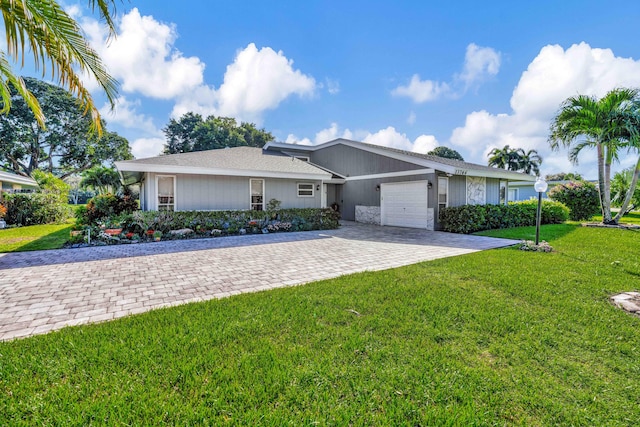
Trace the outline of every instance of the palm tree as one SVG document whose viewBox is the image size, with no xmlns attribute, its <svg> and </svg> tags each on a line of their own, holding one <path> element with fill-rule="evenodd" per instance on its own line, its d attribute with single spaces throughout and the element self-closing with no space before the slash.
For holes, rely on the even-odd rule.
<svg viewBox="0 0 640 427">
<path fill-rule="evenodd" d="M 122 186 L 118 172 L 114 169 L 102 166 L 96 166 L 83 172 L 81 181 L 80 182 L 80 187 L 85 189 L 88 188 L 92 189 L 100 194 L 105 194 L 109 192 L 115 192 Z"/>
<path fill-rule="evenodd" d="M 618 152 L 623 146 L 628 135 L 627 119 L 629 111 L 638 99 L 639 93 L 637 89 L 618 88 L 611 91 L 599 100 L 593 96 L 580 95 L 569 98 L 562 103 L 560 110 L 554 118 L 551 125 L 549 140 L 552 149 L 557 150 L 562 146 L 570 148 L 569 155 L 570 160 L 577 164 L 580 152 L 585 148 L 596 148 L 597 154 L 599 189 L 603 223 L 608 224 L 614 222 L 611 216 L 610 195 L 610 168 L 613 161 L 617 160 Z"/>
<path fill-rule="evenodd" d="M 505 145 L 502 149 L 495 148 L 489 152 L 488 165 L 504 169 L 512 170 L 516 170 L 518 166 L 518 157 L 517 150 L 511 149 L 509 145 Z"/>
<path fill-rule="evenodd" d="M 518 149 L 517 153 L 519 157 L 518 166 L 516 170 L 521 171 L 527 174 L 531 174 L 532 172 L 537 176 L 539 176 L 540 172 L 539 168 L 542 162 L 542 158 L 536 150 L 529 150 L 526 152 L 522 149 Z"/>
<path fill-rule="evenodd" d="M 625 111 L 626 115 L 625 125 L 628 133 L 627 140 L 627 147 L 640 153 L 640 99 L 635 101 L 633 107 Z M 629 186 L 619 212 L 613 219 L 613 222 L 618 223 L 620 219 L 627 211 L 631 202 L 635 197 L 637 184 L 640 174 L 640 155 L 631 174 L 631 168 L 622 172 L 629 172 L 626 174 L 628 182 L 630 180 Z"/>
<path fill-rule="evenodd" d="M 7 46 L 7 52 L 0 50 L 0 96 L 3 102 L 0 113 L 7 113 L 11 107 L 11 95 L 9 85 L 13 86 L 25 100 L 39 122 L 40 126 L 44 128 L 44 117 L 37 100 L 29 91 L 21 77 L 15 74 L 9 62 L 9 58 L 24 65 L 26 55 L 32 54 L 36 70 L 42 70 L 43 76 L 49 74 L 80 100 L 85 112 L 91 114 L 94 129 L 101 133 L 100 114 L 89 91 L 82 83 L 81 76 L 84 72 L 93 77 L 104 91 L 113 108 L 117 96 L 118 82 L 108 74 L 96 51 L 90 46 L 79 25 L 59 4 L 56 0 L 0 0 L 0 10 L 4 24 Z M 88 0 L 90 7 L 98 12 L 107 25 L 111 36 L 115 35 L 115 26 L 111 16 L 115 11 L 116 0 Z"/>
</svg>

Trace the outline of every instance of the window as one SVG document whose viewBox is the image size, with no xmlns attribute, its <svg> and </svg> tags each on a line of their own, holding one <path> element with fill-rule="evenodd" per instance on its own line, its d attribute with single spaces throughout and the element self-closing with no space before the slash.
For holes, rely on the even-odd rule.
<svg viewBox="0 0 640 427">
<path fill-rule="evenodd" d="M 264 179 L 250 179 L 250 209 L 257 211 L 264 211 Z"/>
<path fill-rule="evenodd" d="M 448 206 L 448 186 L 449 182 L 448 178 L 444 177 L 438 177 L 438 209 L 444 208 Z"/>
<path fill-rule="evenodd" d="M 298 183 L 297 185 L 297 189 L 298 197 L 314 197 L 314 184 L 312 183 Z"/>
<path fill-rule="evenodd" d="M 175 176 L 170 176 L 158 175 L 156 178 L 156 182 L 157 206 L 159 211 L 175 211 Z"/>
<path fill-rule="evenodd" d="M 508 201 L 517 201 L 518 199 L 518 188 L 516 188 L 510 189 L 512 188 L 508 189 Z"/>
<path fill-rule="evenodd" d="M 506 204 L 507 202 L 507 188 L 508 186 L 507 181 L 502 181 L 502 179 L 499 183 L 499 203 L 502 204 Z"/>
</svg>

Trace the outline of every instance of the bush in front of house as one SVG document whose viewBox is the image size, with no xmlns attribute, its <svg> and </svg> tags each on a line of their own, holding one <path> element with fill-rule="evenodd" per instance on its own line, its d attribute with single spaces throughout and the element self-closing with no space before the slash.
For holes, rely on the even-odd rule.
<svg viewBox="0 0 640 427">
<path fill-rule="evenodd" d="M 55 223 L 63 223 L 70 217 L 71 212 L 66 204 L 59 203 L 59 197 L 54 194 L 43 192 L 35 193 L 21 193 L 7 194 L 3 195 L 3 203 L 7 210 L 5 220 L 8 224 L 26 226 L 31 225 Z"/>
<path fill-rule="evenodd" d="M 37 170 L 32 173 L 33 179 L 37 181 L 39 188 L 37 192 L 31 193 L 17 193 L 4 195 L 4 204 L 7 210 L 5 217 L 6 222 L 9 224 L 26 226 L 31 225 L 55 223 L 63 223 L 70 217 L 71 212 L 67 204 L 68 195 L 70 187 L 63 181 L 50 173 Z"/>
<path fill-rule="evenodd" d="M 91 241 L 100 240 L 109 244 L 136 241 L 153 240 L 154 233 L 161 233 L 162 239 L 198 237 L 246 234 L 263 234 L 281 232 L 335 229 L 339 227 L 339 213 L 331 209 L 279 209 L 275 211 L 253 211 L 249 210 L 237 211 L 137 211 L 130 213 L 117 213 L 88 222 L 86 208 L 80 207 L 77 213 L 77 229 L 90 230 Z M 106 234 L 105 230 L 112 227 L 122 229 L 120 234 L 116 236 Z M 78 237 L 78 243 L 84 237 Z"/>
<path fill-rule="evenodd" d="M 569 218 L 576 221 L 588 220 L 600 212 L 600 201 L 597 188 L 593 183 L 582 181 L 571 181 L 565 184 L 560 184 L 553 187 L 548 193 L 550 199 L 563 203 L 570 209 Z"/>
<path fill-rule="evenodd" d="M 518 202 L 511 202 L 507 205 L 466 205 L 441 209 L 439 216 L 440 225 L 444 231 L 467 234 L 490 229 L 496 229 L 535 225 L 537 209 L 537 199 Z M 559 202 L 544 200 L 542 204 L 541 223 L 546 224 L 562 223 L 568 219 L 569 209 Z"/>
<path fill-rule="evenodd" d="M 261 233 L 269 230 L 269 225 L 276 226 L 277 231 L 302 231 L 326 229 L 336 229 L 339 225 L 339 214 L 331 209 L 324 209 L 309 208 L 305 209 L 280 209 L 276 211 L 254 211 L 250 210 L 236 211 L 137 211 L 129 215 L 122 217 L 122 225 L 126 230 L 136 233 L 143 233 L 149 230 L 157 230 L 167 233 L 173 230 L 185 229 L 209 231 L 218 230 L 225 234 L 237 234 L 242 230 L 248 233 Z"/>
<path fill-rule="evenodd" d="M 76 217 L 76 223 L 79 225 L 97 225 L 98 222 L 112 219 L 123 214 L 130 214 L 138 209 L 138 204 L 134 197 L 130 194 L 115 194 L 108 193 L 98 195 L 89 200 L 86 206 L 77 207 L 75 215 Z"/>
</svg>

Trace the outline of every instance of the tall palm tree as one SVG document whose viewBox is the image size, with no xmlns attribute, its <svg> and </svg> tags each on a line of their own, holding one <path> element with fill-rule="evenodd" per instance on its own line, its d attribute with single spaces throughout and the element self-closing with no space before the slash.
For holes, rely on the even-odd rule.
<svg viewBox="0 0 640 427">
<path fill-rule="evenodd" d="M 540 173 L 539 168 L 543 160 L 536 150 L 529 150 L 525 152 L 524 149 L 518 149 L 517 152 L 519 156 L 518 167 L 517 171 L 521 171 L 527 174 L 531 174 L 533 172 L 537 177 Z"/>
<path fill-rule="evenodd" d="M 488 154 L 488 165 L 504 169 L 512 170 L 516 170 L 518 166 L 518 157 L 517 150 L 513 149 L 508 145 L 505 145 L 502 149 L 496 148 L 492 149 Z"/>
<path fill-rule="evenodd" d="M 635 101 L 633 107 L 626 110 L 626 120 L 624 120 L 626 131 L 628 132 L 626 145 L 628 149 L 633 150 L 640 153 L 640 99 Z M 624 200 L 618 213 L 612 220 L 614 223 L 618 223 L 620 219 L 626 212 L 631 202 L 634 198 L 640 173 L 640 155 L 631 174 L 631 168 L 630 168 L 622 172 L 627 172 L 627 179 L 630 181 Z M 629 175 L 631 175 L 630 180 L 629 179 Z"/>
<path fill-rule="evenodd" d="M 9 85 L 13 86 L 26 101 L 39 123 L 44 129 L 44 117 L 37 100 L 28 90 L 22 78 L 15 74 L 9 62 L 9 58 L 24 65 L 26 56 L 32 54 L 36 70 L 41 70 L 43 75 L 49 74 L 79 99 L 86 113 L 90 113 L 93 120 L 94 129 L 101 133 L 100 114 L 89 91 L 82 83 L 81 76 L 84 72 L 93 77 L 104 91 L 113 108 L 117 96 L 118 82 L 108 74 L 97 52 L 90 46 L 79 25 L 59 4 L 56 0 L 0 0 L 0 9 L 5 30 L 7 46 L 7 52 L 0 50 L 0 96 L 3 102 L 0 113 L 9 112 L 11 105 L 11 96 Z M 115 11 L 116 0 L 88 0 L 89 6 L 99 14 L 108 27 L 110 35 L 115 35 L 115 27 L 112 16 Z"/>
<path fill-rule="evenodd" d="M 569 155 L 570 160 L 577 164 L 579 155 L 584 148 L 595 148 L 597 152 L 599 191 L 603 221 L 606 224 L 612 223 L 610 200 L 610 168 L 613 161 L 617 160 L 618 152 L 623 146 L 628 135 L 627 114 L 638 99 L 639 93 L 637 89 L 618 88 L 611 91 L 600 99 L 593 96 L 580 95 L 568 98 L 561 105 L 560 110 L 554 118 L 551 125 L 549 140 L 552 149 L 557 150 L 562 146 L 570 148 Z"/>
</svg>

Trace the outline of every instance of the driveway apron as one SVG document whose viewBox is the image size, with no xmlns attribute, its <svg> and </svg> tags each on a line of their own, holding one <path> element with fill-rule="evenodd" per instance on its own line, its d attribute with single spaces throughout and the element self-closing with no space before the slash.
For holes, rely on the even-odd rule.
<svg viewBox="0 0 640 427">
<path fill-rule="evenodd" d="M 44 333 L 68 326 L 106 321 L 163 307 L 300 284 L 363 271 L 381 270 L 430 260 L 516 244 L 513 240 L 390 227 L 383 227 L 346 222 L 337 230 L 226 237 L 111 246 L 0 254 L 0 341 Z"/>
</svg>

